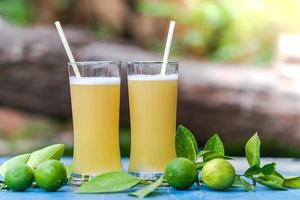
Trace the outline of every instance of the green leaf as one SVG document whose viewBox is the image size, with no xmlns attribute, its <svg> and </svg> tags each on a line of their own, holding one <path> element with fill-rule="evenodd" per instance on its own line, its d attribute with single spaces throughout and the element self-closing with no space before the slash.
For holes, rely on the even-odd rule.
<svg viewBox="0 0 300 200">
<path fill-rule="evenodd" d="M 262 168 L 257 165 L 252 165 L 254 166 L 249 167 L 244 174 L 244 176 L 248 177 L 252 177 L 252 176 L 257 174 L 261 172 Z"/>
<path fill-rule="evenodd" d="M 269 180 L 270 180 L 277 183 L 281 185 L 283 185 L 284 181 L 284 178 L 280 178 L 282 177 L 275 175 L 277 174 L 272 174 L 268 175 L 264 175 L 263 178 Z"/>
<path fill-rule="evenodd" d="M 221 154 L 211 150 L 203 150 L 198 153 L 198 157 L 204 156 L 203 157 L 203 161 L 205 161 L 205 162 L 215 158 L 231 159 L 232 159 L 232 157 L 227 156 L 223 154 Z"/>
<path fill-rule="evenodd" d="M 186 128 L 182 125 L 179 125 L 176 132 L 176 139 L 175 137 L 176 143 L 176 153 L 177 157 L 184 157 L 189 159 L 193 161 L 196 161 L 197 159 L 198 148 L 197 143 L 192 133 Z"/>
<path fill-rule="evenodd" d="M 217 153 L 213 152 L 212 152 L 208 154 L 205 154 L 204 159 L 203 157 L 203 161 L 207 162 L 207 161 L 217 158 L 229 159 L 227 160 L 232 159 L 232 157 Z"/>
<path fill-rule="evenodd" d="M 246 181 L 246 180 L 241 177 L 242 176 L 236 175 L 235 181 L 234 182 L 232 186 L 235 187 L 242 187 L 246 190 L 244 191 L 254 191 L 254 186 Z"/>
<path fill-rule="evenodd" d="M 0 175 L 4 176 L 7 170 L 12 166 L 19 164 L 25 164 L 29 158 L 30 157 L 30 153 L 26 153 L 28 154 L 24 154 L 16 156 L 6 161 L 1 165 L 0 170 Z"/>
<path fill-rule="evenodd" d="M 67 173 L 67 178 L 69 179 L 72 173 L 72 170 L 73 166 L 71 165 L 64 165 L 65 168 Z"/>
<path fill-rule="evenodd" d="M 276 172 L 276 163 L 274 162 L 267 164 L 263 166 L 262 171 L 263 174 L 266 175 L 270 175 Z"/>
<path fill-rule="evenodd" d="M 300 189 L 300 177 L 294 177 L 292 178 L 288 178 L 284 179 L 283 187 L 284 186 L 289 188 L 293 188 Z"/>
<path fill-rule="evenodd" d="M 60 160 L 64 152 L 64 144 L 55 144 L 44 148 L 43 149 L 32 152 L 27 162 L 27 165 L 33 168 L 35 168 L 42 162 L 47 160 L 52 159 Z"/>
<path fill-rule="evenodd" d="M 202 170 L 203 166 L 204 166 L 205 162 L 197 162 L 196 164 L 197 170 Z"/>
<path fill-rule="evenodd" d="M 214 151 L 202 150 L 198 152 L 197 157 L 201 157 Z"/>
<path fill-rule="evenodd" d="M 275 170 L 273 174 L 283 179 L 284 179 L 283 175 L 282 175 L 277 171 Z"/>
<path fill-rule="evenodd" d="M 260 184 L 275 190 L 286 190 L 286 187 L 285 187 L 277 181 L 276 181 L 273 179 L 269 177 L 263 176 L 261 177 L 252 178 L 257 182 L 260 183 Z"/>
<path fill-rule="evenodd" d="M 249 164 L 251 166 L 257 165 L 260 166 L 260 145 L 261 143 L 259 138 L 256 132 L 248 141 L 246 144 L 245 149 L 246 157 Z"/>
<path fill-rule="evenodd" d="M 240 179 L 241 178 L 238 174 L 237 176 L 236 174 L 234 182 L 232 185 L 232 187 L 243 187 L 243 185 Z"/>
<path fill-rule="evenodd" d="M 148 195 L 156 189 L 162 184 L 163 180 L 163 176 L 162 175 L 159 179 L 149 185 L 146 186 L 142 188 L 141 189 L 131 193 L 128 195 L 135 196 L 141 198 L 143 198 Z"/>
<path fill-rule="evenodd" d="M 245 190 L 246 191 L 254 191 L 254 186 L 246 181 L 245 179 L 241 178 L 240 178 L 242 183 Z"/>
<path fill-rule="evenodd" d="M 5 182 L 4 181 L 0 181 L 0 190 L 8 190 L 8 188 Z"/>
<path fill-rule="evenodd" d="M 138 178 L 127 173 L 119 172 L 109 172 L 97 176 L 95 177 L 90 181 L 84 184 L 78 188 L 77 193 L 102 193 L 119 192 L 124 190 L 129 189 L 136 185 L 140 182 Z"/>
<path fill-rule="evenodd" d="M 263 173 L 265 175 L 269 175 L 275 173 L 276 165 L 276 163 L 272 162 L 274 163 L 270 163 L 263 166 L 262 168 L 257 165 L 254 165 L 247 169 L 245 173 L 244 172 L 244 176 L 248 177 L 252 177 L 254 175 L 258 175 L 256 174 Z"/>
<path fill-rule="evenodd" d="M 219 136 L 217 135 L 219 134 L 215 134 L 209 138 L 204 147 L 204 150 L 208 151 L 212 151 L 220 155 L 225 155 L 225 154 L 224 146 Z M 208 156 L 207 155 L 203 155 L 204 159 Z"/>
</svg>

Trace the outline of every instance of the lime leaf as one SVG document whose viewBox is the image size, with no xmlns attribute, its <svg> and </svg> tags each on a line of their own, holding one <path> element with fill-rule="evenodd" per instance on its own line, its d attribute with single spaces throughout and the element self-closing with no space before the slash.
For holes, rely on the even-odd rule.
<svg viewBox="0 0 300 200">
<path fill-rule="evenodd" d="M 3 189 L 7 190 L 8 188 L 5 182 L 4 181 L 0 181 L 0 190 L 5 190 Z"/>
<path fill-rule="evenodd" d="M 283 179 L 284 179 L 283 175 L 282 175 L 277 171 L 275 170 L 273 174 L 277 176 L 282 178 Z"/>
<path fill-rule="evenodd" d="M 72 173 L 72 167 L 74 166 L 70 165 L 64 165 L 65 168 L 67 173 L 67 178 L 69 179 Z"/>
<path fill-rule="evenodd" d="M 300 177 L 294 177 L 292 178 L 288 178 L 284 179 L 283 187 L 284 186 L 289 188 L 293 188 L 300 189 Z"/>
<path fill-rule="evenodd" d="M 1 165 L 0 170 L 0 175 L 4 176 L 7 170 L 13 166 L 17 165 L 18 164 L 25 164 L 29 158 L 30 157 L 30 153 L 26 153 L 28 154 L 24 154 L 16 156 L 6 161 Z"/>
<path fill-rule="evenodd" d="M 175 137 L 176 143 L 176 153 L 177 157 L 184 157 L 189 159 L 193 161 L 196 161 L 197 159 L 198 148 L 197 143 L 192 133 L 186 128 L 183 125 L 179 125 L 176 132 L 176 139 Z"/>
<path fill-rule="evenodd" d="M 262 167 L 262 173 L 266 175 L 270 175 L 276 172 L 275 169 L 276 171 L 276 163 L 274 162 L 267 164 Z"/>
<path fill-rule="evenodd" d="M 196 162 L 197 171 L 198 170 L 202 170 L 203 166 L 204 166 L 205 162 Z"/>
<path fill-rule="evenodd" d="M 204 156 L 203 157 L 203 161 L 205 161 L 205 162 L 215 158 L 231 159 L 232 159 L 232 158 L 223 154 L 215 152 L 216 151 L 207 150 L 203 150 L 198 153 L 198 157 Z"/>
<path fill-rule="evenodd" d="M 256 174 L 263 173 L 265 175 L 270 175 L 274 173 L 275 173 L 276 165 L 277 164 L 273 162 L 268 164 L 267 164 L 262 167 L 262 168 L 257 165 L 254 165 L 247 169 L 245 173 L 244 172 L 244 176 L 248 177 L 252 177 L 254 175 L 258 175 Z"/>
<path fill-rule="evenodd" d="M 259 177 L 253 178 L 256 182 L 260 183 L 260 184 L 275 190 L 286 190 L 286 187 L 285 187 L 273 178 L 268 177 L 264 176 Z"/>
<path fill-rule="evenodd" d="M 32 152 L 27 162 L 27 165 L 33 168 L 36 168 L 41 162 L 51 159 L 61 160 L 60 159 L 64 152 L 64 145 L 62 144 L 55 144 L 44 148 L 43 149 Z"/>
<path fill-rule="evenodd" d="M 240 179 L 242 177 L 238 175 L 236 175 L 234 182 L 232 185 L 232 187 L 243 187 L 243 185 Z"/>
<path fill-rule="evenodd" d="M 201 157 L 212 152 L 214 151 L 212 151 L 202 150 L 198 152 L 197 156 L 200 157 Z"/>
<path fill-rule="evenodd" d="M 254 191 L 254 186 L 246 181 L 246 180 L 240 177 L 240 179 L 242 183 L 245 190 L 246 191 Z"/>
<path fill-rule="evenodd" d="M 219 136 L 217 135 L 219 134 L 215 134 L 209 138 L 204 147 L 204 150 L 209 151 L 213 151 L 220 154 L 224 155 L 225 153 L 224 146 Z"/>
<path fill-rule="evenodd" d="M 192 161 L 196 161 L 197 159 L 197 154 L 193 146 L 193 145 L 192 141 L 188 138 L 185 139 L 180 141 L 178 140 L 176 140 L 176 154 L 178 158 L 181 157 L 187 158 L 188 159 Z M 177 137 L 175 138 L 181 138 L 181 136 Z"/>
<path fill-rule="evenodd" d="M 139 183 L 139 179 L 138 178 L 127 173 L 119 172 L 109 172 L 97 176 L 95 177 L 90 181 L 84 184 L 78 188 L 77 193 L 100 193 L 119 192 L 131 188 Z"/>
<path fill-rule="evenodd" d="M 254 191 L 254 186 L 246 181 L 246 180 L 241 177 L 242 176 L 236 175 L 235 181 L 234 182 L 232 186 L 235 187 L 242 187 L 246 190 L 244 191 Z"/>
<path fill-rule="evenodd" d="M 186 136 L 187 137 L 191 139 L 193 143 L 193 145 L 196 151 L 198 152 L 198 145 L 196 140 L 192 132 L 187 128 L 182 125 L 179 125 L 177 129 L 177 131 L 184 132 L 184 133 Z"/>
<path fill-rule="evenodd" d="M 258 165 L 254 165 L 250 167 L 249 167 L 244 174 L 244 176 L 248 177 L 252 177 L 252 176 L 257 174 L 261 172 L 261 167 L 258 166 Z"/>
<path fill-rule="evenodd" d="M 141 189 L 131 193 L 128 195 L 135 196 L 141 198 L 143 198 L 148 195 L 156 189 L 162 184 L 163 180 L 163 176 L 162 176 L 154 182 L 149 185 L 146 186 L 142 188 Z"/>
<path fill-rule="evenodd" d="M 250 166 L 254 166 L 255 165 L 260 166 L 260 140 L 256 132 L 247 142 L 245 148 L 246 157 L 248 162 Z"/>
<path fill-rule="evenodd" d="M 269 174 L 271 175 L 267 175 L 263 176 L 265 179 L 270 180 L 277 183 L 281 185 L 283 185 L 284 181 L 284 178 L 280 178 L 282 177 L 275 175 L 277 174 Z"/>
<path fill-rule="evenodd" d="M 229 156 L 228 156 L 221 154 L 213 152 L 209 153 L 204 155 L 206 156 L 204 156 L 203 161 L 207 162 L 207 161 L 217 158 L 229 159 L 227 160 L 233 159 Z"/>
<path fill-rule="evenodd" d="M 209 138 L 204 147 L 204 150 L 207 151 L 212 151 L 220 155 L 225 155 L 224 145 L 223 144 L 219 136 L 217 135 L 219 134 L 215 134 Z M 203 155 L 204 161 L 205 159 L 205 158 L 209 155 Z"/>
</svg>

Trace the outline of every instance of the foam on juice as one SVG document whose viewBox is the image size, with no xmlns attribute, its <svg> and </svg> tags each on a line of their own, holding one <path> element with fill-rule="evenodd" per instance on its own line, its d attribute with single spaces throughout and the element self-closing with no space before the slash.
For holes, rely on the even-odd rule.
<svg viewBox="0 0 300 200">
<path fill-rule="evenodd" d="M 164 75 L 145 75 L 142 74 L 138 75 L 130 75 L 128 76 L 128 80 L 139 81 L 165 81 L 178 80 L 178 74 Z"/>
<path fill-rule="evenodd" d="M 120 77 L 70 77 L 69 80 L 71 85 L 111 85 L 120 84 Z"/>
</svg>

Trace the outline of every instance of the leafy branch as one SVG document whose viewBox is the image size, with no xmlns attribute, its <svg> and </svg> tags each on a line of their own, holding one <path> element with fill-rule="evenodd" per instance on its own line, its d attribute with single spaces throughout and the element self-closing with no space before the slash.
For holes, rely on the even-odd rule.
<svg viewBox="0 0 300 200">
<path fill-rule="evenodd" d="M 245 152 L 249 167 L 242 176 L 252 180 L 254 185 L 256 185 L 256 182 L 267 187 L 271 189 L 278 190 L 285 190 L 288 188 L 300 188 L 300 177 L 295 177 L 290 179 L 286 178 L 279 173 L 276 169 L 276 163 L 274 162 L 266 164 L 261 167 L 260 154 L 260 148 L 261 142 L 257 133 L 255 133 L 247 142 L 245 146 Z M 248 186 L 243 185 L 246 191 Z"/>
</svg>

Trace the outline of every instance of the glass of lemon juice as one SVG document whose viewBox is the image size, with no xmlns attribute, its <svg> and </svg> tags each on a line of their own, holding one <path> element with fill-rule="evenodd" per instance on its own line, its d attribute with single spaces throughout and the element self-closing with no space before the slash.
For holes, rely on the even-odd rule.
<svg viewBox="0 0 300 200">
<path fill-rule="evenodd" d="M 69 74 L 73 120 L 74 136 L 74 146 L 73 167 L 70 182 L 73 187 L 79 186 L 90 179 L 94 176 L 105 172 L 122 170 L 120 157 L 119 140 L 119 118 L 120 96 L 120 62 L 110 61 L 96 61 L 94 62 L 81 62 L 69 63 Z M 76 65 L 80 73 L 81 77 L 75 76 L 72 66 Z"/>
<path fill-rule="evenodd" d="M 157 62 L 133 61 L 127 63 L 129 102 L 130 110 L 131 132 L 131 150 L 129 167 L 129 171 L 135 175 L 142 178 L 155 178 L 163 174 L 165 167 L 168 162 L 176 157 L 175 146 L 176 122 L 177 97 L 178 75 L 178 62 L 168 62 L 166 66 L 166 71 L 164 75 L 161 75 L 162 62 Z"/>
</svg>

